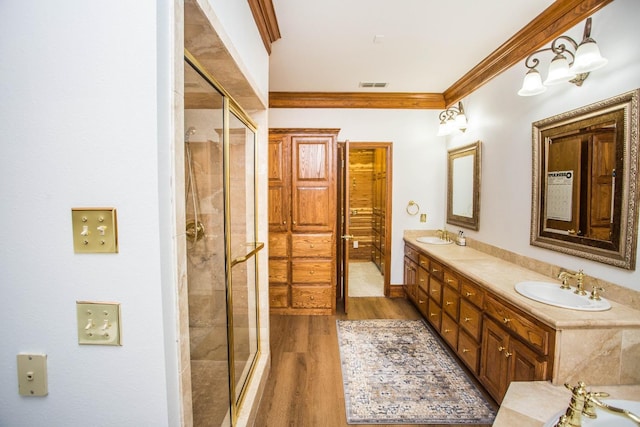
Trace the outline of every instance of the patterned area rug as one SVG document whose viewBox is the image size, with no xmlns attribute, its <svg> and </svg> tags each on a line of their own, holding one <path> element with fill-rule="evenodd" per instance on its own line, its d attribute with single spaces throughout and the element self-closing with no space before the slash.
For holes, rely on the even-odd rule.
<svg viewBox="0 0 640 427">
<path fill-rule="evenodd" d="M 337 325 L 347 417 L 347 423 L 352 424 L 491 424 L 495 417 L 495 411 L 472 382 L 464 371 L 421 320 L 338 320 Z"/>
</svg>

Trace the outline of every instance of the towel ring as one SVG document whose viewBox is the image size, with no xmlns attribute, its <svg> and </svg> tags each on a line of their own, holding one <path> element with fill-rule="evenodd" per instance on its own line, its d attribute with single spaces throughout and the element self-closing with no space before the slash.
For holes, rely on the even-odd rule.
<svg viewBox="0 0 640 427">
<path fill-rule="evenodd" d="M 418 204 L 415 201 L 411 200 L 410 200 L 406 208 L 407 213 L 412 216 L 414 216 L 418 214 L 420 210 L 420 208 Z"/>
</svg>

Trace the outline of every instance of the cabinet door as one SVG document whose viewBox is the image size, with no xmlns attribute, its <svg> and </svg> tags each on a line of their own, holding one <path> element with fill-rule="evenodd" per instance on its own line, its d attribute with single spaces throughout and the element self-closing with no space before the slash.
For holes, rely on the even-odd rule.
<svg viewBox="0 0 640 427">
<path fill-rule="evenodd" d="M 519 341 L 512 338 L 509 347 L 510 360 L 509 367 L 509 373 L 508 377 L 509 381 L 530 381 L 543 380 L 547 379 L 547 359 L 538 355 Z"/>
<path fill-rule="evenodd" d="M 509 343 L 509 335 L 499 326 L 489 319 L 485 319 L 483 327 L 481 354 L 480 381 L 499 404 L 507 389 L 508 359 L 505 355 L 505 351 L 508 347 Z"/>
<path fill-rule="evenodd" d="M 316 135 L 312 136 L 291 136 L 292 157 L 292 232 L 333 232 L 336 221 L 336 203 L 333 167 L 333 152 L 335 148 L 335 137 L 326 135 Z"/>
<path fill-rule="evenodd" d="M 415 300 L 416 296 L 417 280 L 417 264 L 409 258 L 405 256 L 404 261 L 404 280 L 405 290 L 410 299 Z"/>
<path fill-rule="evenodd" d="M 290 203 L 290 176 L 289 137 L 282 135 L 269 135 L 268 162 L 268 181 L 269 185 L 268 196 L 268 211 L 269 231 L 287 231 L 289 227 Z"/>
</svg>

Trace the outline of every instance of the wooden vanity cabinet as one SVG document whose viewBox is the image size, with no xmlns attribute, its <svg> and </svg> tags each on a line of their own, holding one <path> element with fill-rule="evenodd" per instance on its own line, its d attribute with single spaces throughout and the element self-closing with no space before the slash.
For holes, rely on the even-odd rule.
<svg viewBox="0 0 640 427">
<path fill-rule="evenodd" d="M 555 331 L 457 271 L 425 254 L 415 247 L 405 243 L 405 284 L 414 283 L 415 294 L 411 296 L 411 286 L 407 284 L 407 294 L 430 324 L 483 385 L 495 400 L 500 404 L 511 381 L 551 380 L 554 353 Z M 428 288 L 423 288 L 426 280 Z"/>
<path fill-rule="evenodd" d="M 336 238 L 335 234 L 336 186 L 334 159 L 338 129 L 269 129 L 268 167 L 269 189 L 269 299 L 271 312 L 279 314 L 331 314 L 335 312 L 336 302 Z"/>
<path fill-rule="evenodd" d="M 524 344 L 499 324 L 492 319 L 488 318 L 484 321 L 481 355 L 480 380 L 487 390 L 497 402 L 501 402 L 511 381 L 533 381 L 550 379 L 549 358 L 534 351 Z"/>
</svg>

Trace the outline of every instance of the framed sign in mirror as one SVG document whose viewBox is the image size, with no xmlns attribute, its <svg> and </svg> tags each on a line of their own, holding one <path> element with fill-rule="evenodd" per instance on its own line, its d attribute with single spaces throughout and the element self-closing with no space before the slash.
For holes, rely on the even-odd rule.
<svg viewBox="0 0 640 427">
<path fill-rule="evenodd" d="M 448 151 L 447 209 L 447 223 L 477 230 L 479 230 L 481 158 L 481 141 L 472 144 L 452 149 Z"/>
<path fill-rule="evenodd" d="M 639 183 L 638 97 L 640 90 L 635 90 L 612 98 L 533 123 L 533 159 L 531 244 L 549 249 L 631 270 L 635 269 L 637 234 Z"/>
</svg>

